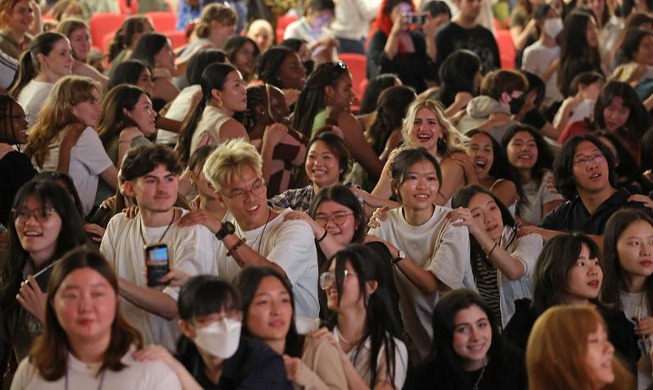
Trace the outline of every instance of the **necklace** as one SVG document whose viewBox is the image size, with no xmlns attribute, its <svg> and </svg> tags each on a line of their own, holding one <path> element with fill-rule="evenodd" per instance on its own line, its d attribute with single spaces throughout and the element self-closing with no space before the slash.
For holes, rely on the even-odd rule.
<svg viewBox="0 0 653 390">
<path fill-rule="evenodd" d="M 155 242 L 162 242 L 163 239 L 166 235 L 175 219 L 176 214 L 176 210 L 173 209 L 173 213 L 172 218 L 166 229 L 160 238 Z M 147 244 L 143 230 L 144 222 L 143 224 L 142 214 L 141 217 L 141 225 L 139 230 L 144 245 L 146 246 L 149 244 Z"/>
<path fill-rule="evenodd" d="M 260 237 L 259 242 L 257 253 L 260 255 L 261 255 L 261 248 L 264 236 L 265 231 L 269 222 L 271 218 L 272 212 L 272 211 L 268 206 L 268 217 L 265 224 Z"/>
<path fill-rule="evenodd" d="M 487 359 L 482 369 L 480 374 L 473 387 L 473 390 L 477 390 L 479 389 L 479 385 L 482 379 L 486 368 L 488 363 Z"/>
<path fill-rule="evenodd" d="M 362 338 L 362 336 L 357 337 L 357 338 L 352 341 L 349 341 L 342 336 L 342 333 L 338 332 L 338 337 L 339 341 L 346 345 L 353 346 L 359 343 Z"/>
<path fill-rule="evenodd" d="M 105 368 L 102 372 L 98 386 L 98 390 L 101 390 L 103 387 L 103 383 L 105 378 L 106 370 Z M 66 372 L 65 377 L 65 390 L 68 390 L 69 388 L 68 372 Z"/>
</svg>

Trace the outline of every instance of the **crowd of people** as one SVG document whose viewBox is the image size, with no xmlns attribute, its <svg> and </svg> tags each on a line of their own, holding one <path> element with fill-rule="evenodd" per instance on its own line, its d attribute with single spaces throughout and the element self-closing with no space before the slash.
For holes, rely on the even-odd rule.
<svg viewBox="0 0 653 390">
<path fill-rule="evenodd" d="M 176 389 L 653 389 L 653 3 L 606 0 L 500 0 L 493 5 L 483 0 L 366 0 L 242 1 L 175 0 L 178 28 L 186 31 L 188 42 L 177 49 L 144 13 L 127 17 L 104 53 L 94 53 L 88 19 L 93 13 L 119 10 L 118 0 L 3 0 L 0 4 L 0 377 L 2 389 L 109 388 Z M 356 80 L 339 55 L 366 56 L 366 84 Z M 144 11 L 171 7 L 164 1 L 133 1 Z M 498 36 L 512 40 L 514 59 L 499 52 Z M 275 42 L 278 21 L 295 14 L 280 42 Z M 354 96 L 357 88 L 365 89 L 360 102 Z"/>
</svg>

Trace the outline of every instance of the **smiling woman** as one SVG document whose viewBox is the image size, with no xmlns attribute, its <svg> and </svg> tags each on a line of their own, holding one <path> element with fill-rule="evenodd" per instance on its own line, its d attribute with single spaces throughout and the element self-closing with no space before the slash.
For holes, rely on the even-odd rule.
<svg viewBox="0 0 653 390">
<path fill-rule="evenodd" d="M 108 156 L 102 145 L 95 129 L 98 125 L 102 108 L 100 104 L 100 86 L 89 78 L 78 76 L 67 76 L 55 84 L 51 97 L 41 111 L 37 122 L 32 129 L 26 152 L 32 156 L 35 164 L 40 170 L 52 170 L 68 173 L 72 178 L 83 204 L 84 214 L 88 215 L 94 205 L 98 205 L 102 199 L 96 200 L 99 179 L 104 180 L 108 186 L 115 189 L 117 185 L 117 169 Z"/>
<path fill-rule="evenodd" d="M 0 3 L 0 50 L 4 53 L 18 60 L 20 55 L 27 47 L 30 43 L 32 39 L 28 32 L 34 20 L 34 12 L 30 0 L 7 0 Z"/>
<path fill-rule="evenodd" d="M 410 389 L 435 388 L 446 390 L 463 389 L 495 389 L 516 390 L 526 388 L 527 383 L 523 357 L 518 351 L 503 342 L 500 336 L 498 323 L 490 308 L 477 293 L 466 289 L 460 289 L 449 293 L 441 299 L 435 307 L 433 314 L 433 330 L 434 340 L 431 355 L 417 370 L 413 381 L 404 388 Z"/>
<path fill-rule="evenodd" d="M 9 261 L 0 264 L 0 280 L 4 280 L 0 288 L 0 343 L 10 346 L 10 350 L 0 350 L 0 367 L 7 368 L 7 362 L 15 359 L 19 361 L 27 356 L 31 344 L 35 337 L 41 333 L 41 323 L 44 317 L 45 291 L 54 261 L 68 251 L 87 242 L 80 216 L 68 193 L 56 183 L 32 181 L 23 186 L 17 194 L 13 204 L 10 222 L 7 226 L 10 244 Z M 26 279 L 31 282 L 23 284 Z M 30 276 L 40 274 L 38 277 Z"/>
<path fill-rule="evenodd" d="M 89 26 L 82 20 L 74 18 L 67 18 L 58 23 L 57 32 L 61 33 L 69 39 L 72 49 L 73 57 L 75 60 L 73 64 L 72 73 L 77 75 L 90 77 L 99 83 L 106 91 L 109 78 L 98 71 L 87 63 L 88 56 L 91 49 L 91 40 Z"/>
<path fill-rule="evenodd" d="M 43 326 L 43 336 L 37 339 L 28 357 L 21 362 L 12 385 L 11 389 L 38 388 L 42 389 L 71 388 L 93 388 L 97 387 L 120 388 L 135 386 L 144 389 L 181 389 L 178 377 L 161 362 L 137 362 L 132 355 L 134 351 L 143 345 L 139 332 L 124 320 L 118 306 L 118 281 L 109 264 L 99 253 L 83 247 L 70 252 L 62 258 L 54 268 L 48 289 Z"/>
</svg>

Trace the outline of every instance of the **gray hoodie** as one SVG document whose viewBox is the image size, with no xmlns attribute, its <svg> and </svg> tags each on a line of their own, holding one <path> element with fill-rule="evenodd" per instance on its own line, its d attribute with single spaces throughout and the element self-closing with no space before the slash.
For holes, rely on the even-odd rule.
<svg viewBox="0 0 653 390">
<path fill-rule="evenodd" d="M 465 133 L 477 128 L 488 120 L 489 114 L 500 113 L 511 114 L 509 107 L 502 106 L 499 102 L 488 96 L 477 96 L 470 101 L 466 108 L 466 114 L 461 118 L 456 127 L 458 128 L 460 132 Z M 507 127 L 508 127 L 514 123 L 512 121 L 498 127 L 487 130 L 496 139 L 500 142 L 502 136 Z"/>
</svg>

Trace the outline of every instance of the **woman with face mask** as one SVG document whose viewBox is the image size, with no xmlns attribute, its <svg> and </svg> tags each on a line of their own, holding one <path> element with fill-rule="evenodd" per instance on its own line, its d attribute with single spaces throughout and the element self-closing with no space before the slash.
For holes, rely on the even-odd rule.
<svg viewBox="0 0 653 390">
<path fill-rule="evenodd" d="M 241 336 L 242 318 L 240 299 L 235 289 L 228 283 L 214 276 L 202 275 L 189 279 L 181 288 L 178 301 L 179 313 L 179 326 L 182 333 L 177 345 L 177 352 L 175 358 L 161 346 L 150 346 L 135 354 L 138 360 L 161 360 L 167 363 L 179 377 L 184 389 L 290 389 L 290 383 L 287 381 L 283 358 L 262 342 Z"/>
<path fill-rule="evenodd" d="M 523 54 L 522 69 L 533 73 L 541 77 L 546 84 L 546 99 L 553 101 L 561 100 L 563 97 L 557 87 L 557 78 L 558 60 L 560 53 L 560 48 L 556 42 L 556 38 L 563 28 L 563 24 L 560 13 L 550 4 L 541 4 L 536 10 L 534 14 L 534 19 L 538 28 L 541 32 L 538 40 L 531 45 L 525 48 Z"/>
</svg>

